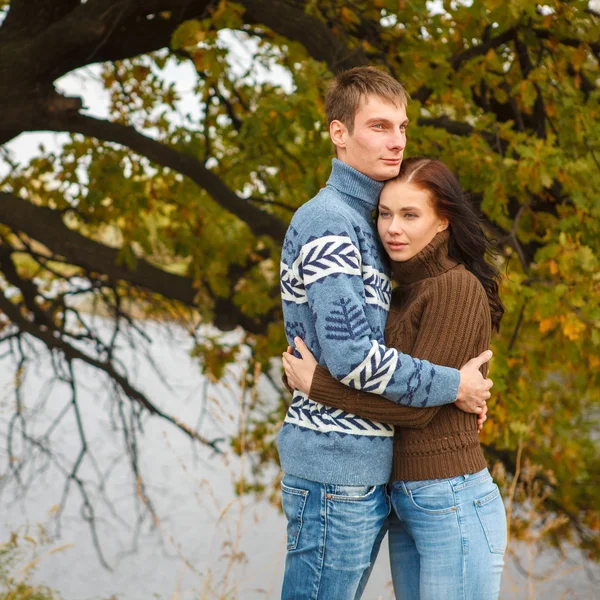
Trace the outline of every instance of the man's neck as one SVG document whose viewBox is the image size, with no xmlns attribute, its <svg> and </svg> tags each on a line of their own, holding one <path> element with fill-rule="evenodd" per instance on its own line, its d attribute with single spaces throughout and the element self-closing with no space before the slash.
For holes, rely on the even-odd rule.
<svg viewBox="0 0 600 600">
<path fill-rule="evenodd" d="M 327 184 L 333 187 L 343 194 L 359 199 L 368 206 L 370 210 L 376 209 L 380 193 L 384 185 L 384 182 L 379 182 L 371 178 L 339 159 L 333 159 L 332 164 L 332 171 Z"/>
</svg>

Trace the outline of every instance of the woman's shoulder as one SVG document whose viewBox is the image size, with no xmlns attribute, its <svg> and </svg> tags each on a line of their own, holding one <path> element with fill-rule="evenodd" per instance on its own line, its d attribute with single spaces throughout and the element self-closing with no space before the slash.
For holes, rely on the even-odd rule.
<svg viewBox="0 0 600 600">
<path fill-rule="evenodd" d="M 431 279 L 430 286 L 432 291 L 442 292 L 445 298 L 460 301 L 472 302 L 478 300 L 484 301 L 487 306 L 487 295 L 483 286 L 477 277 L 462 264 L 457 264 L 456 266 L 443 273 L 436 277 Z"/>
</svg>

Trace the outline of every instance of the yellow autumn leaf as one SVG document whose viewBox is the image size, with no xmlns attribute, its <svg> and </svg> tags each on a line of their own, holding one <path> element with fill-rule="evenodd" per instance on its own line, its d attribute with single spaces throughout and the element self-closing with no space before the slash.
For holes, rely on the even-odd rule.
<svg viewBox="0 0 600 600">
<path fill-rule="evenodd" d="M 574 319 L 568 319 L 566 323 L 563 328 L 563 333 L 569 340 L 574 341 L 578 339 L 581 335 L 585 329 L 585 325 L 579 321 Z"/>
<path fill-rule="evenodd" d="M 600 356 L 594 355 L 589 355 L 588 358 L 588 363 L 590 367 L 590 369 L 598 369 L 600 366 Z"/>
<path fill-rule="evenodd" d="M 539 323 L 539 330 L 541 333 L 545 333 L 553 328 L 556 324 L 556 320 L 555 316 L 550 318 L 544 319 Z"/>
</svg>

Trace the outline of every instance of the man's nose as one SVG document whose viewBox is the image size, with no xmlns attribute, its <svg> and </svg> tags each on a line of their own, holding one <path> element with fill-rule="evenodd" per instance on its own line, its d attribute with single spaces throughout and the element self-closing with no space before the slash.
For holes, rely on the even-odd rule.
<svg viewBox="0 0 600 600">
<path fill-rule="evenodd" d="M 403 151 L 406 145 L 406 133 L 396 130 L 393 136 L 390 141 L 390 149 L 398 150 Z"/>
</svg>

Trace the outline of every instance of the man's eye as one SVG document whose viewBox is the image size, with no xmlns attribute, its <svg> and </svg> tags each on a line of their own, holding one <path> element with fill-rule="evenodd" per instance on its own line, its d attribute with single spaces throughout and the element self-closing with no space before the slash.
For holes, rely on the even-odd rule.
<svg viewBox="0 0 600 600">
<path fill-rule="evenodd" d="M 376 128 L 383 129 L 383 124 L 374 124 L 373 127 Z"/>
</svg>

